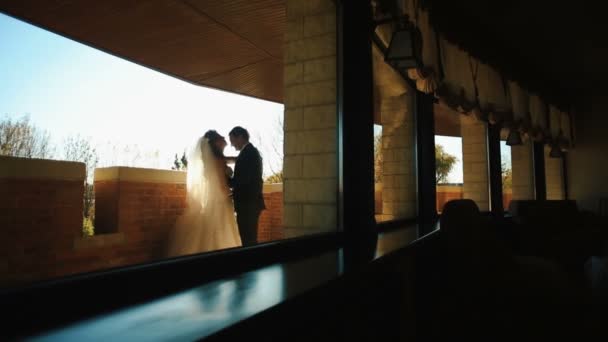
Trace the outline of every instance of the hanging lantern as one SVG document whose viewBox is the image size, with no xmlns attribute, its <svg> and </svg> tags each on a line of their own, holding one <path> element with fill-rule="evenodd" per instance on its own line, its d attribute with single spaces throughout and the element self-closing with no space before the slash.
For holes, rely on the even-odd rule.
<svg viewBox="0 0 608 342">
<path fill-rule="evenodd" d="M 509 146 L 513 146 L 522 145 L 523 143 L 521 134 L 518 129 L 512 128 L 509 133 L 506 143 Z"/>
<path fill-rule="evenodd" d="M 549 155 L 552 158 L 561 158 L 563 154 L 563 153 L 558 143 L 553 143 Z"/>
<path fill-rule="evenodd" d="M 402 26 L 392 34 L 391 40 L 385 54 L 385 61 L 395 68 L 406 72 L 410 69 L 422 67 L 422 47 L 421 40 L 422 40 L 420 32 L 416 27 L 409 23 L 400 25 Z"/>
</svg>

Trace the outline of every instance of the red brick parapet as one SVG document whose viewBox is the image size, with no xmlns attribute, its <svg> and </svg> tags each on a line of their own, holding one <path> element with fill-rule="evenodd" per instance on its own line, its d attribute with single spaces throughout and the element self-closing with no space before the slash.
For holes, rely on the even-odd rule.
<svg viewBox="0 0 608 342">
<path fill-rule="evenodd" d="M 65 251 L 73 249 L 74 239 L 81 236 L 83 220 L 83 200 L 85 176 L 85 164 L 81 163 L 26 158 L 0 157 L 0 286 L 56 276 L 59 265 L 64 261 L 61 257 Z"/>
<path fill-rule="evenodd" d="M 149 262 L 165 258 L 168 237 L 177 219 L 184 209 L 186 194 L 186 173 L 178 171 L 117 167 L 96 169 L 95 174 L 95 236 L 82 238 L 83 200 L 85 176 L 84 164 L 42 160 L 0 158 L 0 287 L 17 286 L 41 280 L 79 273 Z M 260 217 L 259 236 L 260 242 L 283 238 L 282 217 L 282 184 L 266 185 L 264 196 L 267 208 Z"/>
</svg>

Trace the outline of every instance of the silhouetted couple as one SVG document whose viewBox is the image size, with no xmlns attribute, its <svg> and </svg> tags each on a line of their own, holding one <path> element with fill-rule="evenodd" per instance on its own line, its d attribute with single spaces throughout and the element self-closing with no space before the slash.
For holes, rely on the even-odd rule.
<svg viewBox="0 0 608 342">
<path fill-rule="evenodd" d="M 231 144 L 239 153 L 238 157 L 224 157 L 224 150 L 227 145 L 226 139 L 214 130 L 209 130 L 200 138 L 188 155 L 187 188 L 187 200 L 185 212 L 177 221 L 169 246 L 169 255 L 190 254 L 227 248 L 254 245 L 257 241 L 258 220 L 261 212 L 264 208 L 262 171 L 263 171 L 261 154 L 249 141 L 249 134 L 247 130 L 237 126 L 230 131 L 229 136 Z M 227 164 L 234 162 L 234 172 Z"/>
</svg>

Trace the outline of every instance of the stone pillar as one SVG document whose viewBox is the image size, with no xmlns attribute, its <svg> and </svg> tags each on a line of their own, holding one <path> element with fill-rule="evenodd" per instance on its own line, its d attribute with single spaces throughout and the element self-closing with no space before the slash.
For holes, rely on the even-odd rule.
<svg viewBox="0 0 608 342">
<path fill-rule="evenodd" d="M 486 124 L 477 120 L 471 116 L 460 115 L 463 156 L 463 179 L 464 183 L 463 188 L 464 192 L 463 197 L 466 199 L 471 199 L 475 201 L 481 211 L 489 211 L 489 195 L 488 172 L 487 128 Z"/>
<path fill-rule="evenodd" d="M 532 144 L 528 142 L 524 144 L 516 146 L 511 146 L 512 176 L 512 186 L 513 200 L 530 200 L 535 198 L 534 177 L 533 163 Z"/>
<path fill-rule="evenodd" d="M 547 200 L 560 200 L 564 199 L 564 192 L 562 166 L 562 158 L 551 158 L 549 155 L 551 148 L 550 146 L 545 146 L 544 149 L 545 169 Z"/>
<path fill-rule="evenodd" d="M 383 175 L 382 206 L 381 220 L 389 220 L 399 218 L 413 218 L 416 214 L 416 199 L 413 136 L 413 114 L 408 112 L 410 99 L 408 93 L 401 96 L 381 100 L 382 135 Z"/>
<path fill-rule="evenodd" d="M 330 0 L 303 1 L 299 0 L 286 0 L 287 19 L 285 41 L 284 67 L 285 107 L 284 127 L 285 133 L 284 156 L 284 221 L 286 238 L 337 229 L 337 186 L 336 79 L 336 10 L 334 2 Z"/>
<path fill-rule="evenodd" d="M 377 216 L 377 220 L 390 220 L 398 218 L 412 218 L 416 216 L 416 192 L 414 157 L 413 91 L 393 68 L 386 64 L 380 51 L 374 45 L 372 49 L 374 86 L 374 122 L 382 125 L 382 204 L 382 208 Z"/>
</svg>

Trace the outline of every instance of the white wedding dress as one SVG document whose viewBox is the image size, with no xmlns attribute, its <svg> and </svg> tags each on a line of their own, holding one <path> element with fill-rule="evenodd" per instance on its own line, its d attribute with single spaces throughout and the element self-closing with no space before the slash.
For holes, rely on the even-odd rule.
<svg viewBox="0 0 608 342">
<path fill-rule="evenodd" d="M 186 208 L 183 215 L 179 217 L 173 230 L 170 235 L 168 252 L 169 256 L 183 255 L 241 246 L 241 241 L 236 221 L 233 203 L 226 178 L 226 165 L 224 161 L 215 157 L 206 138 L 201 137 L 190 152 L 188 156 L 187 187 L 187 195 Z"/>
</svg>

